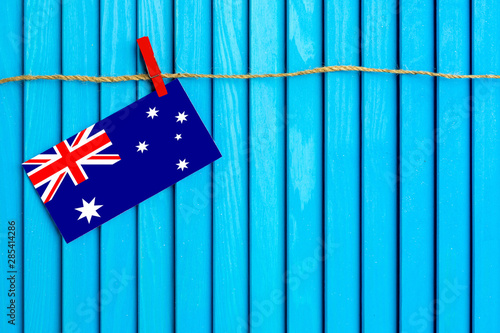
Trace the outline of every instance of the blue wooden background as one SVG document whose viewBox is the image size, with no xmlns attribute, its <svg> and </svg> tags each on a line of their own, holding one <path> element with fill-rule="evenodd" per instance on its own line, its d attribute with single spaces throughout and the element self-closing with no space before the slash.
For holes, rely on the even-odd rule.
<svg viewBox="0 0 500 333">
<path fill-rule="evenodd" d="M 500 83 L 489 80 L 452 80 L 382 74 L 330 73 L 283 79 L 232 80 L 182 79 L 184 87 L 223 154 L 223 158 L 72 243 L 65 244 L 21 168 L 21 162 L 152 91 L 150 82 L 102 84 L 49 81 L 1 84 L 0 89 L 0 332 L 9 332 L 347 332 L 500 332 Z M 162 71 L 228 74 L 295 71 L 325 65 L 345 64 L 462 73 L 500 73 L 500 2 L 493 0 L 97 0 L 1 0 L 0 5 L 0 78 L 24 74 L 55 74 L 120 75 L 146 72 L 135 43 L 138 36 L 149 35 Z M 16 223 L 16 326 L 8 325 L 7 235 L 9 220 Z"/>
</svg>

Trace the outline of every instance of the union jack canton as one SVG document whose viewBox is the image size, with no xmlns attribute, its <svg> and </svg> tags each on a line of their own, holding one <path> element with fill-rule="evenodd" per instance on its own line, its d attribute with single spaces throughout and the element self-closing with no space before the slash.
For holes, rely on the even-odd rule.
<svg viewBox="0 0 500 333">
<path fill-rule="evenodd" d="M 75 186 L 88 179 L 88 177 L 81 165 L 112 165 L 121 160 L 119 154 L 98 154 L 103 150 L 112 145 L 111 141 L 103 129 L 90 137 L 94 124 L 88 128 L 78 133 L 71 146 L 67 139 L 53 147 L 54 153 L 50 153 L 50 150 L 35 157 L 23 163 L 23 165 L 39 165 L 33 170 L 27 173 L 28 177 L 36 188 L 48 183 L 42 193 L 41 198 L 45 204 L 52 199 L 65 176 L 69 175 Z"/>
</svg>

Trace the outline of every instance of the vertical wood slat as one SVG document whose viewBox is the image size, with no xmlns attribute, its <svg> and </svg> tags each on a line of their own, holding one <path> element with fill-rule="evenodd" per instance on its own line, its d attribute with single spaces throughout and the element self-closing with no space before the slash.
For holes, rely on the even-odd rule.
<svg viewBox="0 0 500 333">
<path fill-rule="evenodd" d="M 400 323 L 399 330 L 403 332 L 434 332 L 434 323 L 432 319 L 434 292 L 434 133 L 434 79 L 429 77 L 400 76 L 400 174 L 399 178 L 400 184 L 400 293 L 399 297 L 400 315 Z M 434 0 L 422 1 L 411 0 L 401 2 L 400 13 L 400 54 L 401 68 L 434 71 Z"/>
<path fill-rule="evenodd" d="M 325 233 L 325 308 L 326 332 L 360 332 L 360 252 L 360 130 L 360 73 L 328 73 L 325 80 Z M 324 24 L 325 42 L 325 65 L 348 64 L 359 65 L 360 55 L 360 4 L 359 0 L 335 1 L 325 1 L 325 20 Z"/>
<path fill-rule="evenodd" d="M 101 227 L 100 289 L 101 323 L 101 331 L 135 332 L 137 328 L 137 231 L 136 208 L 132 208 L 107 223 Z M 136 0 L 128 0 L 122 1 L 115 0 L 111 1 L 101 1 L 100 23 L 101 31 L 100 41 L 101 65 L 101 76 L 135 73 L 137 64 L 136 23 Z M 104 118 L 137 100 L 136 82 L 121 82 L 110 84 L 101 84 L 101 118 Z"/>
<path fill-rule="evenodd" d="M 174 208 L 173 186 L 144 201 L 138 207 L 138 291 L 138 332 L 171 332 L 174 328 Z M 156 60 L 162 72 L 173 72 L 173 0 L 158 2 L 151 0 L 138 0 L 138 10 L 137 14 L 138 30 L 137 38 L 149 36 Z M 142 98 L 154 90 L 151 82 L 138 82 L 138 98 Z M 137 64 L 139 73 L 147 73 L 142 57 L 137 49 Z M 158 117 L 173 117 L 171 110 L 163 109 L 158 112 Z M 140 110 L 141 113 L 148 110 Z"/>
<path fill-rule="evenodd" d="M 285 202 L 285 79 L 257 79 L 250 81 L 249 141 L 250 153 L 249 175 L 250 235 L 250 265 L 249 324 L 251 332 L 285 332 L 285 324 Z M 280 73 L 285 71 L 285 1 L 270 2 L 265 0 L 250 1 L 249 13 L 250 27 L 249 35 L 250 41 L 250 71 L 257 73 Z"/>
<path fill-rule="evenodd" d="M 212 166 L 208 166 L 176 184 L 175 189 L 175 222 L 175 249 L 176 275 L 175 279 L 176 297 L 176 329 L 180 332 L 212 332 L 212 326 Z M 210 73 L 212 69 L 212 2 L 207 0 L 199 1 L 175 1 L 175 72 L 197 72 Z M 212 132 L 212 81 L 207 78 L 197 80 L 180 80 L 183 86 L 209 132 Z"/>
<path fill-rule="evenodd" d="M 437 86 L 437 204 L 437 277 L 436 286 L 438 305 L 437 332 L 469 332 L 470 314 L 470 194 L 470 125 L 469 120 L 470 84 L 468 80 L 454 80 L 438 79 Z M 437 10 L 437 71 L 461 74 L 470 74 L 469 0 L 439 0 Z"/>
<path fill-rule="evenodd" d="M 12 299 L 15 301 L 15 326 L 8 323 L 12 318 L 4 316 L 0 322 L 0 332 L 23 332 L 23 281 L 22 277 L 24 272 L 23 253 L 23 220 L 22 213 L 23 191 L 22 181 L 23 177 L 21 166 L 23 146 L 23 83 L 0 85 L 0 145 L 4 156 L 1 160 L 0 167 L 1 186 L 0 193 L 0 259 L 3 267 L 16 271 L 15 290 L 14 294 L 10 293 L 11 283 L 6 277 L 0 280 L 0 301 L 6 311 Z M 23 1 L 1 1 L 0 6 L 0 13 L 7 13 L 0 22 L 0 78 L 23 74 L 23 24 L 21 20 L 23 16 Z M 9 248 L 9 221 L 15 221 L 15 247 Z M 7 266 L 9 258 L 15 260 L 14 270 Z"/>
<path fill-rule="evenodd" d="M 500 302 L 500 264 L 498 259 L 500 255 L 500 208 L 497 201 L 500 196 L 500 128 L 498 122 L 498 115 L 500 103 L 500 83 L 492 80 L 473 80 L 472 137 L 473 151 L 472 162 L 472 170 L 473 238 L 473 272 L 472 327 L 474 332 L 500 332 Z M 480 73 L 500 73 L 500 4 L 496 1 L 478 1 L 473 1 L 472 60 L 473 74 Z"/>
<path fill-rule="evenodd" d="M 397 331 L 397 184 L 395 180 L 397 176 L 397 79 L 394 75 L 365 73 L 362 76 L 362 225 L 362 326 L 365 333 Z M 362 4 L 362 65 L 367 67 L 388 68 L 397 68 L 397 10 L 395 1 L 379 2 L 364 0 Z"/>
<path fill-rule="evenodd" d="M 99 331 L 99 312 L 88 300 L 97 298 L 99 287 L 99 230 L 94 230 L 67 245 L 62 239 L 62 327 L 64 332 L 71 332 L 79 330 L 90 333 Z M 99 3 L 95 0 L 84 2 L 65 2 L 62 7 L 62 73 L 66 75 L 88 75 L 95 76 L 99 75 Z M 65 139 L 86 128 L 99 120 L 99 96 L 98 85 L 78 82 L 62 82 L 62 138 Z M 81 220 L 76 223 L 84 223 L 87 221 Z M 71 181 L 68 177 L 65 181 Z"/>
<path fill-rule="evenodd" d="M 323 260 L 322 256 L 324 244 L 323 235 L 323 115 L 323 79 L 321 75 L 316 74 L 297 78 L 288 78 L 287 83 L 287 172 L 287 324 L 288 332 L 320 332 L 323 328 Z M 287 70 L 291 72 L 321 66 L 323 61 L 322 1 L 314 0 L 301 1 L 289 0 L 287 4 Z"/>
<path fill-rule="evenodd" d="M 244 80 L 239 81 L 221 79 L 213 81 L 213 110 L 214 114 L 213 135 L 223 157 L 214 163 L 213 240 L 213 291 L 214 295 L 213 326 L 215 332 L 226 332 L 247 329 L 248 323 L 248 181 L 248 81 Z M 213 69 L 215 74 L 243 74 L 248 72 L 248 2 L 244 0 L 228 2 L 224 0 L 213 0 Z"/>
<path fill-rule="evenodd" d="M 62 238 L 46 210 L 36 191 L 28 178 L 24 176 L 24 237 L 25 243 L 24 308 L 25 332 L 38 331 L 42 326 L 47 333 L 61 331 L 61 246 Z M 51 74 L 61 72 L 61 2 L 34 0 L 24 0 L 24 74 Z M 23 161 L 37 155 L 61 141 L 61 82 L 40 82 L 26 82 L 24 86 L 24 152 Z"/>
<path fill-rule="evenodd" d="M 176 327 L 178 331 L 187 331 L 210 332 L 212 328 L 212 181 L 211 165 L 175 185 L 176 203 L 176 237 Z M 175 72 L 199 72 L 210 73 L 212 66 L 212 14 L 211 1 L 177 1 L 175 5 L 176 15 L 175 26 Z M 183 86 L 208 130 L 212 132 L 212 80 L 202 79 L 195 82 L 188 80 L 182 80 Z"/>
</svg>

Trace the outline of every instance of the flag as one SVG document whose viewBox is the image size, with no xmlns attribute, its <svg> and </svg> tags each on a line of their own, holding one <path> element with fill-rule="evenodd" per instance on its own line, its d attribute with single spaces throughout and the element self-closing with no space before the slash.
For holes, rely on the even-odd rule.
<svg viewBox="0 0 500 333">
<path fill-rule="evenodd" d="M 211 163 L 222 156 L 178 80 L 175 80 L 166 85 L 168 94 L 160 98 L 156 92 L 152 93 L 23 163 L 26 172 L 66 242 L 70 242 Z"/>
</svg>

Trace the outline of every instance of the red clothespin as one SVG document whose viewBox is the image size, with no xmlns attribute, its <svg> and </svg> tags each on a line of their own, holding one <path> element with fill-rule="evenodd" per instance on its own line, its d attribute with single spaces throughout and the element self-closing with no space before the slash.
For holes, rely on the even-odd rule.
<svg viewBox="0 0 500 333">
<path fill-rule="evenodd" d="M 168 93 L 167 92 L 165 85 L 161 76 L 161 72 L 159 68 L 156 60 L 148 37 L 146 36 L 141 38 L 137 39 L 138 44 L 145 62 L 148 73 L 153 83 L 157 93 L 160 98 Z"/>
</svg>

